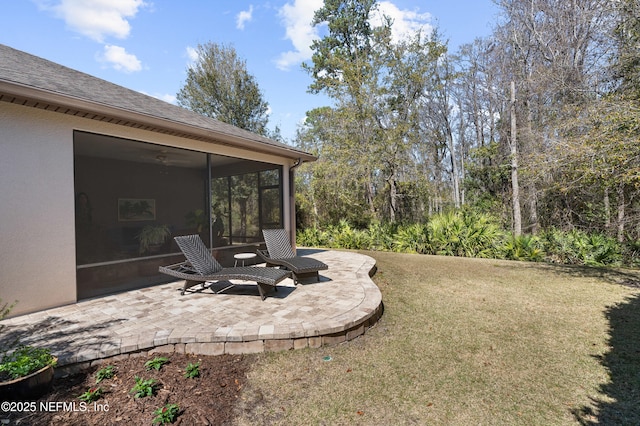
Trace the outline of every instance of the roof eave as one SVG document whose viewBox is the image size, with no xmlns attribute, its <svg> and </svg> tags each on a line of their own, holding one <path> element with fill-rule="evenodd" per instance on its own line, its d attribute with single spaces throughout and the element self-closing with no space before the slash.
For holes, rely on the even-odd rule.
<svg viewBox="0 0 640 426">
<path fill-rule="evenodd" d="M 194 139 L 203 140 L 213 143 L 235 147 L 307 162 L 315 161 L 317 157 L 296 149 L 262 143 L 249 139 L 165 118 L 159 117 L 70 96 L 38 88 L 4 80 L 0 80 L 0 95 L 14 96 L 19 99 L 36 103 L 32 106 L 43 108 L 39 103 L 77 111 L 83 114 L 101 116 L 127 122 L 130 127 L 151 127 L 161 129 L 166 133 L 175 133 L 189 135 Z"/>
</svg>

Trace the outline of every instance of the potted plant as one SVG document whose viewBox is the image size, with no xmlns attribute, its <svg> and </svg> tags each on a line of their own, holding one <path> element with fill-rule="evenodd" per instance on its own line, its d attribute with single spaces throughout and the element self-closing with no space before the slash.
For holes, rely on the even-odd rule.
<svg viewBox="0 0 640 426">
<path fill-rule="evenodd" d="M 49 389 L 53 379 L 53 369 L 57 361 L 48 348 L 37 348 L 32 346 L 20 345 L 12 351 L 5 351 L 0 359 L 0 400 L 8 400 L 12 399 L 27 400 L 39 397 Z M 2 305 L 0 298 L 0 320 L 7 316 L 15 303 L 9 307 L 6 303 Z M 15 343 L 8 346 L 15 346 Z"/>
<path fill-rule="evenodd" d="M 48 348 L 40 348 L 21 345 L 12 352 L 4 355 L 0 364 L 0 400 L 16 399 L 19 400 L 27 400 L 39 397 L 49 389 L 53 379 L 53 369 L 57 362 L 57 358 L 53 356 Z"/>
<path fill-rule="evenodd" d="M 172 235 L 169 226 L 162 224 L 164 225 L 148 225 L 142 228 L 141 232 L 135 237 L 140 241 L 139 254 L 158 252 L 160 247 Z"/>
</svg>

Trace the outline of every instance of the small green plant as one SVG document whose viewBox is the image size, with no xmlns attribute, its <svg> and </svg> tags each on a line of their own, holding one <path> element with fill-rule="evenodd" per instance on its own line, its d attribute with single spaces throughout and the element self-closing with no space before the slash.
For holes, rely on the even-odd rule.
<svg viewBox="0 0 640 426">
<path fill-rule="evenodd" d="M 135 377 L 136 383 L 129 393 L 134 393 L 134 398 L 140 398 L 154 395 L 156 390 L 157 385 L 157 381 L 154 379 L 150 379 L 144 380 L 136 375 Z"/>
<path fill-rule="evenodd" d="M 154 411 L 154 415 L 156 416 L 153 421 L 153 425 L 160 424 L 166 424 L 173 423 L 178 415 L 179 411 L 179 406 L 176 404 L 166 404 L 166 405 Z"/>
<path fill-rule="evenodd" d="M 3 303 L 2 299 L 0 297 L 0 320 L 4 319 L 10 312 L 17 302 L 17 301 L 11 304 L 7 303 Z"/>
<path fill-rule="evenodd" d="M 81 400 L 85 402 L 92 402 L 96 401 L 102 396 L 103 392 L 102 388 L 100 387 L 93 387 L 88 390 L 82 394 L 78 397 Z"/>
<path fill-rule="evenodd" d="M 103 380 L 112 378 L 115 374 L 115 368 L 112 364 L 108 366 L 101 369 L 96 372 L 96 384 L 98 384 Z"/>
<path fill-rule="evenodd" d="M 9 315 L 14 306 L 17 304 L 17 300 L 10 304 L 6 302 L 3 302 L 2 298 L 0 298 L 0 321 Z M 4 356 L 9 350 L 15 347 L 18 343 L 18 339 L 17 337 L 12 341 L 4 343 L 4 348 L 0 350 L 0 355 Z M 6 327 L 6 325 L 0 323 L 0 335 L 2 335 L 3 331 Z"/>
<path fill-rule="evenodd" d="M 157 357 L 152 360 L 146 362 L 145 365 L 146 369 L 149 370 L 153 369 L 157 370 L 157 371 L 161 369 L 163 365 L 167 364 L 169 362 L 168 358 L 162 357 Z"/>
<path fill-rule="evenodd" d="M 194 378 L 199 377 L 200 374 L 199 369 L 200 363 L 192 364 L 194 363 L 189 363 L 185 369 L 185 377 L 188 378 Z"/>
<path fill-rule="evenodd" d="M 0 376 L 7 377 L 11 379 L 15 379 L 26 376 L 47 366 L 55 364 L 55 359 L 50 353 L 49 348 L 37 348 L 30 346 L 19 346 L 16 350 L 9 354 L 4 356 L 0 365 Z"/>
</svg>

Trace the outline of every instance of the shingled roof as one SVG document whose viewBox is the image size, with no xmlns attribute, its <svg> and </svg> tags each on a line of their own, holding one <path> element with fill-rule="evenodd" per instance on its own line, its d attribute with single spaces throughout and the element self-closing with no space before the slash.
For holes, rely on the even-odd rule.
<svg viewBox="0 0 640 426">
<path fill-rule="evenodd" d="M 72 69 L 30 54 L 0 44 L 0 100 L 100 121 L 213 143 L 233 146 L 305 161 L 315 161 L 314 156 L 290 146 L 196 113 L 186 109 Z"/>
</svg>

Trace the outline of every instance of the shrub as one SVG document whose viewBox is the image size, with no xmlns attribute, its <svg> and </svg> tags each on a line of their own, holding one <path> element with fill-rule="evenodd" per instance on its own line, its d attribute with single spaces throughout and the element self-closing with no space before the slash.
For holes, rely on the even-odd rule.
<svg viewBox="0 0 640 426">
<path fill-rule="evenodd" d="M 634 239 L 627 235 L 622 245 L 621 250 L 624 264 L 636 267 L 640 266 L 640 240 Z"/>
<path fill-rule="evenodd" d="M 615 239 L 599 234 L 588 234 L 582 231 L 574 230 L 563 232 L 556 229 L 551 229 L 541 233 L 541 239 L 544 243 L 544 247 L 548 260 L 555 263 L 584 265 L 597 266 L 609 266 L 620 265 L 622 258 L 622 252 L 619 244 Z"/>
<path fill-rule="evenodd" d="M 414 224 L 405 226 L 399 228 L 394 240 L 393 249 L 398 252 L 409 252 L 414 253 L 427 254 L 431 252 L 431 247 L 429 242 L 429 238 L 426 225 L 421 224 Z"/>
<path fill-rule="evenodd" d="M 539 238 L 531 235 L 522 235 L 518 236 L 510 236 L 506 238 L 501 248 L 502 256 L 507 259 L 513 260 L 532 261 L 536 262 L 544 260 L 544 254 L 543 245 Z"/>
<path fill-rule="evenodd" d="M 298 232 L 298 243 L 302 245 L 350 249 L 380 250 L 426 254 L 488 258 L 502 258 L 527 261 L 546 261 L 554 263 L 601 266 L 615 266 L 623 264 L 640 267 L 640 240 L 627 239 L 623 245 L 612 238 L 601 234 L 588 234 L 579 230 L 564 231 L 553 229 L 544 230 L 538 235 L 523 235 L 516 237 L 502 230 L 497 219 L 488 214 L 468 209 L 461 209 L 433 215 L 426 225 L 418 223 L 401 225 L 373 222 L 364 230 L 353 227 L 346 220 L 342 220 L 336 225 L 330 226 L 324 231 L 317 228 L 308 228 Z"/>
<path fill-rule="evenodd" d="M 369 243 L 368 249 L 378 251 L 391 251 L 395 246 L 394 236 L 398 228 L 396 226 L 389 224 L 382 224 L 378 222 L 375 222 L 370 224 L 367 230 Z"/>
<path fill-rule="evenodd" d="M 599 234 L 592 234 L 588 235 L 584 235 L 584 245 L 586 249 L 583 257 L 585 265 L 600 266 L 616 266 L 620 265 L 622 258 L 620 247 L 618 243 L 615 239 Z"/>
<path fill-rule="evenodd" d="M 502 239 L 502 233 L 496 219 L 487 214 L 464 210 L 463 209 L 462 214 L 466 232 L 465 237 L 466 242 L 465 247 L 465 256 L 472 257 L 482 257 L 484 258 L 495 257 L 498 250 L 498 246 L 497 242 Z"/>
<path fill-rule="evenodd" d="M 573 247 L 573 243 L 567 234 L 559 230 L 554 228 L 543 231 L 540 235 L 543 245 L 547 260 L 553 263 L 568 264 L 577 264 L 578 256 Z"/>
<path fill-rule="evenodd" d="M 309 247 L 324 247 L 328 246 L 328 240 L 327 233 L 320 230 L 316 227 L 306 228 L 298 231 L 296 237 L 296 241 L 298 245 Z"/>
<path fill-rule="evenodd" d="M 502 235 L 497 224 L 489 215 L 467 211 L 462 212 L 456 211 L 435 215 L 429 222 L 427 227 L 432 248 L 434 254 L 471 257 L 494 257 L 497 251 L 497 243 Z"/>
<path fill-rule="evenodd" d="M 370 241 L 368 237 L 367 232 L 353 228 L 349 224 L 346 220 L 341 220 L 338 226 L 331 227 L 329 231 L 330 238 L 329 245 L 332 248 L 357 249 L 367 249 L 370 245 Z"/>
<path fill-rule="evenodd" d="M 458 215 L 452 212 L 434 215 L 429 221 L 427 227 L 428 233 L 432 246 L 433 254 L 453 256 L 457 255 L 461 255 L 460 245 L 460 238 L 462 234 L 463 224 Z"/>
</svg>

